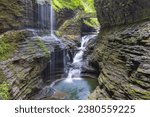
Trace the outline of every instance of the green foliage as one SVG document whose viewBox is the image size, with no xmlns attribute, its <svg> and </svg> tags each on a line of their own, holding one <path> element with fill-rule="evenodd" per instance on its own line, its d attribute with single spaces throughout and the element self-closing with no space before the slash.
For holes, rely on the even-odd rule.
<svg viewBox="0 0 150 117">
<path fill-rule="evenodd" d="M 62 35 L 60 31 L 57 31 L 55 32 L 56 36 L 61 37 Z"/>
<path fill-rule="evenodd" d="M 9 84 L 5 81 L 1 84 L 0 85 L 0 97 L 5 100 L 8 100 L 10 98 L 9 89 Z"/>
<path fill-rule="evenodd" d="M 10 98 L 9 88 L 9 84 L 6 82 L 6 78 L 1 69 L 0 70 L 0 99 L 2 99 L 6 100 Z"/>
<path fill-rule="evenodd" d="M 91 18 L 88 20 L 84 20 L 83 22 L 87 25 L 96 29 L 97 27 L 98 29 L 100 25 L 97 18 Z"/>
<path fill-rule="evenodd" d="M 53 0 L 54 9 L 57 11 L 59 11 L 61 9 L 66 8 L 74 10 L 78 8 L 80 8 L 84 10 L 86 12 L 95 12 L 94 4 L 94 0 Z"/>
<path fill-rule="evenodd" d="M 9 31 L 11 32 L 7 32 L 2 35 L 0 35 L 0 61 L 2 61 L 6 60 L 12 56 L 17 48 L 18 48 L 19 44 L 21 41 L 21 40 L 25 38 L 25 32 L 23 31 Z"/>
<path fill-rule="evenodd" d="M 94 0 L 79 0 L 81 1 L 81 5 L 84 9 L 85 12 L 96 12 L 94 5 Z"/>
<path fill-rule="evenodd" d="M 81 9 L 79 10 L 82 11 L 82 14 L 80 14 L 80 11 L 78 14 L 74 19 L 74 21 L 78 21 L 76 19 L 85 18 L 81 16 L 79 16 L 83 14 L 88 15 L 87 13 L 96 14 L 96 11 L 94 5 L 94 0 L 53 0 L 53 6 L 56 11 L 58 11 L 65 8 L 73 10 Z M 84 20 L 84 23 L 87 25 L 96 29 L 99 28 L 100 25 L 97 19 L 98 18 L 91 18 L 88 20 Z M 67 23 L 68 24 L 72 23 L 74 22 L 70 21 L 68 22 Z M 66 22 L 64 25 L 64 29 L 66 27 Z M 92 17 L 91 15 L 90 17 Z"/>
<path fill-rule="evenodd" d="M 0 60 L 5 60 L 10 57 L 12 52 L 14 49 L 14 47 L 8 43 L 2 40 L 0 42 Z"/>
</svg>

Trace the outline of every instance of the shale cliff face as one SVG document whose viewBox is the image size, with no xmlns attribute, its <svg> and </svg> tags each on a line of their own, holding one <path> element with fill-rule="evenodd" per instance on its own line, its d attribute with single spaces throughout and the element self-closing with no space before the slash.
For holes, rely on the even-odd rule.
<svg viewBox="0 0 150 117">
<path fill-rule="evenodd" d="M 20 27 L 21 27 L 22 23 L 23 23 L 22 20 L 24 10 L 22 6 L 23 2 L 20 0 L 13 0 L 13 2 L 10 0 L 1 0 L 0 3 L 0 33 L 7 31 L 7 30 L 16 29 Z"/>
<path fill-rule="evenodd" d="M 90 97 L 90 99 L 150 99 L 150 20 L 150 0 L 96 0 L 95 3 L 97 11 L 98 18 L 102 26 L 102 28 L 99 34 L 97 46 L 96 46 L 92 56 L 91 57 L 91 61 L 93 64 L 98 63 L 99 67 L 100 74 L 98 79 L 100 84 Z"/>
<path fill-rule="evenodd" d="M 54 47 L 58 44 L 47 43 L 43 41 L 39 38 L 31 38 L 37 33 L 31 30 L 24 29 L 24 30 L 21 28 L 25 28 L 25 24 L 31 21 L 32 20 L 27 17 L 27 13 L 30 17 L 30 13 L 25 12 L 30 10 L 32 14 L 34 5 L 32 6 L 27 4 L 31 4 L 31 0 L 1 0 L 0 3 L 0 99 L 28 99 L 29 94 L 40 88 L 42 81 L 41 77 L 40 76 L 42 72 L 46 67 L 47 64 L 50 59 L 50 54 L 54 49 Z"/>
<path fill-rule="evenodd" d="M 111 27 L 119 25 L 127 24 L 137 22 L 143 20 L 149 19 L 150 13 L 150 2 L 147 0 L 95 0 L 95 4 L 97 12 L 98 17 L 100 22 L 101 22 L 102 27 Z"/>
</svg>

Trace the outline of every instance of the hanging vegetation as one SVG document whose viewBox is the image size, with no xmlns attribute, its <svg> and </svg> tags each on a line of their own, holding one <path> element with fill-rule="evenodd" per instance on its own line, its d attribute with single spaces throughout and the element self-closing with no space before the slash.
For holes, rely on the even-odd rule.
<svg viewBox="0 0 150 117">
<path fill-rule="evenodd" d="M 66 8 L 74 10 L 74 9 L 81 8 L 86 12 L 95 12 L 94 4 L 94 0 L 53 0 L 54 9 L 57 11 L 62 10 L 60 9 Z"/>
</svg>

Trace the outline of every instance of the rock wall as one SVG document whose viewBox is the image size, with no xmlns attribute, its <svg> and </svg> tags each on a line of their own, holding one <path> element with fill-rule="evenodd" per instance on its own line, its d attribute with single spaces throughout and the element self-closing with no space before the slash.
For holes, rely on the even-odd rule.
<svg viewBox="0 0 150 117">
<path fill-rule="evenodd" d="M 147 0 L 95 0 L 95 4 L 97 12 L 98 17 L 100 22 L 101 22 L 102 27 L 107 27 L 119 25 L 127 24 L 140 21 L 143 20 L 149 20 L 150 18 L 150 2 Z"/>
<path fill-rule="evenodd" d="M 36 0 L 23 0 L 14 0 L 12 3 L 12 0 L 1 0 L 0 3 L 0 99 L 28 99 L 32 93 L 33 93 L 41 87 L 42 80 L 41 80 L 40 76 L 42 72 L 45 68 L 50 58 L 50 54 L 58 44 L 46 43 L 39 38 L 32 38 L 36 33 L 38 33 L 33 30 L 29 30 L 23 29 L 27 25 L 25 24 L 29 22 L 32 23 L 28 25 L 35 25 L 31 22 L 33 21 L 32 17 L 31 20 L 29 17 L 33 15 L 33 10 L 35 3 Z"/>
<path fill-rule="evenodd" d="M 22 20 L 23 14 L 22 14 L 24 10 L 22 6 L 22 1 L 20 0 L 13 0 L 13 2 L 10 0 L 1 0 L 0 3 L 0 33 L 2 33 L 8 30 L 14 29 L 18 29 L 18 28 L 22 27 L 22 22 L 23 24 Z"/>
<path fill-rule="evenodd" d="M 93 93 L 91 94 L 90 99 L 150 99 L 150 20 L 150 0 L 97 0 L 95 1 L 97 12 L 98 18 L 102 26 L 102 28 L 99 34 L 97 45 L 91 57 L 91 62 L 94 64 L 98 63 L 100 74 L 98 79 L 99 85 Z"/>
<path fill-rule="evenodd" d="M 50 30 L 50 10 L 50 4 L 46 1 L 48 0 L 44 0 L 40 1 L 43 3 L 38 3 L 37 1 L 39 0 L 14 0 L 13 2 L 10 0 L 1 0 L 0 3 L 0 33 L 2 33 L 9 30 L 13 30 L 22 29 L 26 27 L 27 28 L 37 28 L 46 30 Z"/>
<path fill-rule="evenodd" d="M 84 30 L 86 34 L 87 33 L 94 31 L 93 32 L 97 29 L 96 25 L 94 28 L 94 24 L 91 23 L 92 26 L 93 24 L 93 27 L 89 25 L 88 25 L 83 21 L 85 20 L 90 24 L 88 20 L 88 19 L 92 18 L 96 18 L 96 14 L 94 13 L 87 13 L 81 9 L 72 10 L 68 9 L 62 9 L 64 10 L 60 10 L 57 14 L 58 23 L 57 21 L 58 27 L 57 26 L 58 30 L 58 32 L 57 30 L 56 35 L 67 39 L 70 40 L 79 40 L 83 34 L 82 34 Z"/>
<path fill-rule="evenodd" d="M 46 0 L 42 0 L 38 5 L 37 0 L 14 0 L 13 2 L 10 0 L 1 0 L 0 3 L 0 99 L 30 99 L 34 93 L 38 92 L 43 84 L 43 80 L 46 76 L 42 76 L 42 73 L 46 67 L 50 60 L 53 56 L 55 60 L 55 57 L 52 53 L 57 50 L 59 51 L 64 49 L 67 46 L 72 47 L 72 43 L 62 39 L 62 43 L 57 41 L 52 37 L 48 42 L 46 37 L 35 37 L 35 35 L 42 35 L 49 34 L 49 30 L 50 24 L 46 24 L 50 22 L 50 9 L 50 5 Z M 57 60 L 56 63 L 60 65 L 61 60 Z M 36 29 L 28 29 L 33 27 Z M 45 24 L 46 27 L 41 25 Z M 40 31 L 35 30 L 38 28 Z M 59 66 L 55 68 L 61 68 Z M 59 52 L 57 55 L 59 56 Z"/>
<path fill-rule="evenodd" d="M 41 80 L 40 76 L 42 72 L 45 68 L 48 62 L 50 57 L 50 52 L 53 50 L 51 45 L 46 46 L 46 44 L 38 39 L 32 39 L 33 33 L 32 31 L 24 30 L 18 30 L 16 31 L 9 31 L 1 35 L 0 39 L 0 44 L 2 48 L 4 44 L 10 46 L 7 46 L 7 50 L 4 49 L 5 52 L 0 51 L 0 73 L 1 71 L 0 78 L 0 97 L 2 97 L 2 99 L 27 99 L 29 95 L 30 94 L 39 89 L 42 83 L 42 78 Z M 9 89 L 10 90 L 5 91 L 1 89 L 6 82 L 7 86 L 8 87 L 4 87 Z M 1 43 L 4 40 L 2 39 L 6 40 L 3 45 Z M 15 46 L 17 48 L 11 48 L 9 47 Z M 6 97 L 5 94 L 9 94 Z M 11 49 L 10 51 L 9 48 Z"/>
</svg>

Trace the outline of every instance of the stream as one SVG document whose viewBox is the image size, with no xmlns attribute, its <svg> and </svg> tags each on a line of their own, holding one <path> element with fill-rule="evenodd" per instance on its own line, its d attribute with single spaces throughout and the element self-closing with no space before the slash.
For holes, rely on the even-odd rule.
<svg viewBox="0 0 150 117">
<path fill-rule="evenodd" d="M 49 30 L 49 32 L 51 33 L 40 36 L 33 30 L 35 36 L 32 38 L 34 39 L 38 38 L 45 42 L 54 43 L 58 43 L 61 49 L 57 50 L 55 50 L 51 53 L 51 57 L 46 69 L 43 72 L 43 81 L 46 82 L 42 90 L 41 90 L 31 98 L 34 99 L 55 99 L 76 100 L 81 100 L 88 99 L 88 97 L 97 86 L 98 84 L 97 79 L 89 77 L 83 77 L 82 72 L 82 68 L 85 66 L 86 60 L 84 57 L 85 52 L 89 50 L 87 48 L 90 41 L 97 36 L 93 34 L 91 34 L 83 36 L 80 40 L 80 46 L 78 47 L 77 48 L 72 57 L 67 53 L 71 50 L 67 50 L 64 46 L 64 44 L 61 39 L 60 39 L 56 36 L 54 32 L 55 16 L 54 11 L 52 5 L 52 1 L 50 0 L 50 3 L 45 3 L 39 0 L 36 1 L 39 1 L 38 10 L 38 28 L 41 30 Z"/>
<path fill-rule="evenodd" d="M 81 42 L 81 46 L 77 48 L 78 52 L 75 55 L 72 63 L 70 68 L 69 66 L 69 72 L 67 74 L 67 78 L 65 78 L 58 80 L 54 81 L 50 86 L 51 88 L 55 89 L 55 92 L 59 91 L 64 93 L 64 99 L 78 99 L 82 100 L 84 99 L 88 99 L 88 97 L 96 87 L 98 84 L 96 79 L 88 78 L 82 78 L 81 75 L 81 71 L 84 64 L 83 56 L 89 41 L 95 37 L 95 35 L 87 35 L 83 37 L 82 36 Z"/>
<path fill-rule="evenodd" d="M 57 53 L 57 51 L 52 54 L 50 62 L 47 67 L 44 71 L 44 73 L 43 78 L 45 82 L 47 82 L 41 91 L 39 91 L 39 93 L 32 98 L 35 99 L 45 99 L 49 100 L 53 99 L 74 100 L 84 100 L 88 99 L 88 97 L 94 90 L 97 87 L 98 83 L 97 79 L 86 76 L 83 77 L 82 72 L 82 68 L 84 67 L 86 60 L 83 56 L 87 50 L 87 48 L 89 41 L 95 37 L 97 35 L 86 35 L 81 38 L 81 42 L 79 47 L 77 49 L 76 54 L 75 52 L 71 65 L 70 62 L 69 56 L 66 50 L 58 51 Z"/>
</svg>

